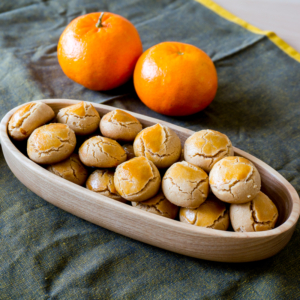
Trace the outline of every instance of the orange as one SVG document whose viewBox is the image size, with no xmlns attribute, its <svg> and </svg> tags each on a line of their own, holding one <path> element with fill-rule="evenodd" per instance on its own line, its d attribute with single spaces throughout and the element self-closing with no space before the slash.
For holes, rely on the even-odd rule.
<svg viewBox="0 0 300 300">
<path fill-rule="evenodd" d="M 81 16 L 73 20 L 66 28 L 60 37 L 57 50 L 59 63 L 66 76 L 89 89 L 94 90 L 109 90 L 124 84 L 132 76 L 136 62 L 142 53 L 142 44 L 138 33 L 133 24 L 126 19 L 118 15 L 107 12 L 102 13 L 98 12 Z"/>
<path fill-rule="evenodd" d="M 150 48 L 142 54 L 137 63 L 134 72 L 134 83 L 135 89 L 141 101 L 151 109 L 159 113 L 172 116 L 182 116 L 192 114 L 202 110 L 209 105 L 214 98 L 217 90 L 217 73 L 214 64 L 208 55 L 197 47 L 187 44 L 176 42 L 163 42 Z"/>
</svg>

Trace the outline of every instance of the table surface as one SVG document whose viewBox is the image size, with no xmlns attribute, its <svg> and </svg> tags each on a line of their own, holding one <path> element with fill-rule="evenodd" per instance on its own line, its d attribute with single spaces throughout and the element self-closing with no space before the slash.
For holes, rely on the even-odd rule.
<svg viewBox="0 0 300 300">
<path fill-rule="evenodd" d="M 213 0 L 225 9 L 237 16 L 262 30 L 269 30 L 274 32 L 286 42 L 299 52 L 300 52 L 300 0 Z"/>
</svg>

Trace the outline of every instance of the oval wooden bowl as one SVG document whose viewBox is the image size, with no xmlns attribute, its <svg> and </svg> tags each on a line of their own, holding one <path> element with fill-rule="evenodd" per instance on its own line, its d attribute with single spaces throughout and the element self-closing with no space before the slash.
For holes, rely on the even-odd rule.
<svg viewBox="0 0 300 300">
<path fill-rule="evenodd" d="M 275 203 L 279 211 L 279 217 L 276 228 L 268 231 L 247 233 L 222 231 L 194 226 L 146 212 L 131 206 L 115 201 L 58 177 L 30 160 L 17 149 L 10 139 L 7 133 L 8 120 L 19 107 L 17 107 L 7 113 L 1 122 L 0 133 L 3 152 L 8 165 L 17 178 L 32 191 L 47 201 L 64 210 L 88 221 L 123 235 L 164 249 L 189 256 L 208 260 L 224 262 L 246 262 L 264 259 L 276 254 L 288 243 L 294 231 L 300 212 L 300 204 L 298 194 L 289 182 L 268 165 L 251 155 L 234 147 L 236 155 L 242 156 L 252 161 L 259 170 L 262 180 L 262 189 Z M 129 112 L 137 118 L 145 127 L 150 126 L 158 122 L 171 128 L 177 133 L 183 143 L 194 132 L 160 120 Z M 62 108 L 80 102 L 76 100 L 56 99 L 41 100 L 51 106 L 56 113 Z M 114 109 L 114 107 L 93 103 L 101 116 Z"/>
</svg>

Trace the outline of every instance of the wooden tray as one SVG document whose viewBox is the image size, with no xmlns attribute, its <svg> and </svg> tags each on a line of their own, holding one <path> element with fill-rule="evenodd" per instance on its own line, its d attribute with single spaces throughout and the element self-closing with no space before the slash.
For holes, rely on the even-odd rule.
<svg viewBox="0 0 300 300">
<path fill-rule="evenodd" d="M 276 228 L 268 231 L 247 233 L 222 231 L 198 227 L 162 217 L 110 199 L 82 187 L 60 178 L 46 170 L 29 159 L 18 150 L 11 141 L 7 133 L 7 125 L 10 117 L 20 106 L 8 112 L 1 121 L 0 134 L 3 152 L 8 165 L 17 178 L 32 191 L 47 201 L 64 210 L 88 221 L 131 238 L 171 251 L 189 256 L 208 260 L 224 262 L 246 262 L 264 259 L 278 253 L 289 241 L 294 231 L 300 212 L 300 206 L 299 197 L 293 186 L 277 172 L 269 166 L 253 156 L 234 147 L 235 154 L 251 160 L 259 170 L 262 180 L 262 189 L 275 203 L 279 211 L 279 217 Z M 165 125 L 173 129 L 181 139 L 182 144 L 194 132 L 160 120 L 129 112 L 133 115 L 146 127 L 158 123 Z M 80 102 L 75 100 L 57 99 L 41 100 L 51 106 L 56 113 L 62 108 Z M 93 103 L 101 116 L 116 108 Z"/>
</svg>

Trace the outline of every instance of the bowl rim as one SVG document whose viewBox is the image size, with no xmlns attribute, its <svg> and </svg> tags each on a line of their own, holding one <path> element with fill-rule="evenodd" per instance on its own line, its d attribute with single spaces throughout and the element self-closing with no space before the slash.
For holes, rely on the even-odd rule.
<svg viewBox="0 0 300 300">
<path fill-rule="evenodd" d="M 114 206 L 134 214 L 138 214 L 141 218 L 145 217 L 159 223 L 163 226 L 173 226 L 179 230 L 182 229 L 186 230 L 193 234 L 200 234 L 203 236 L 220 238 L 247 239 L 251 238 L 256 239 L 277 236 L 292 229 L 296 224 L 300 215 L 300 202 L 298 193 L 292 185 L 279 173 L 274 169 L 259 159 L 248 153 L 233 146 L 235 153 L 248 159 L 256 165 L 259 165 L 284 185 L 292 200 L 292 208 L 289 216 L 286 221 L 277 227 L 267 231 L 251 232 L 236 232 L 217 230 L 213 230 L 210 228 L 195 226 L 149 213 L 129 205 L 116 201 L 112 202 Z M 70 105 L 78 103 L 83 101 L 91 103 L 96 108 L 109 110 L 120 109 L 115 107 L 83 100 L 63 99 L 43 99 L 39 100 L 35 100 L 24 103 L 10 110 L 2 119 L 0 125 L 0 142 L 7 147 L 10 152 L 14 155 L 17 160 L 26 163 L 26 166 L 43 176 L 48 176 L 50 181 L 57 181 L 57 176 L 48 171 L 25 156 L 11 141 L 7 132 L 8 123 L 13 113 L 18 109 L 26 104 L 33 102 L 43 102 L 50 105 L 63 103 Z M 158 122 L 171 128 L 187 134 L 192 134 L 195 132 L 171 123 L 122 109 L 138 119 L 148 121 L 154 123 Z M 112 201 L 108 198 L 93 192 L 83 187 L 63 179 L 62 181 L 65 185 L 67 182 L 74 191 L 79 190 L 88 194 L 90 199 L 95 199 L 103 201 L 106 205 L 111 205 Z"/>
</svg>

